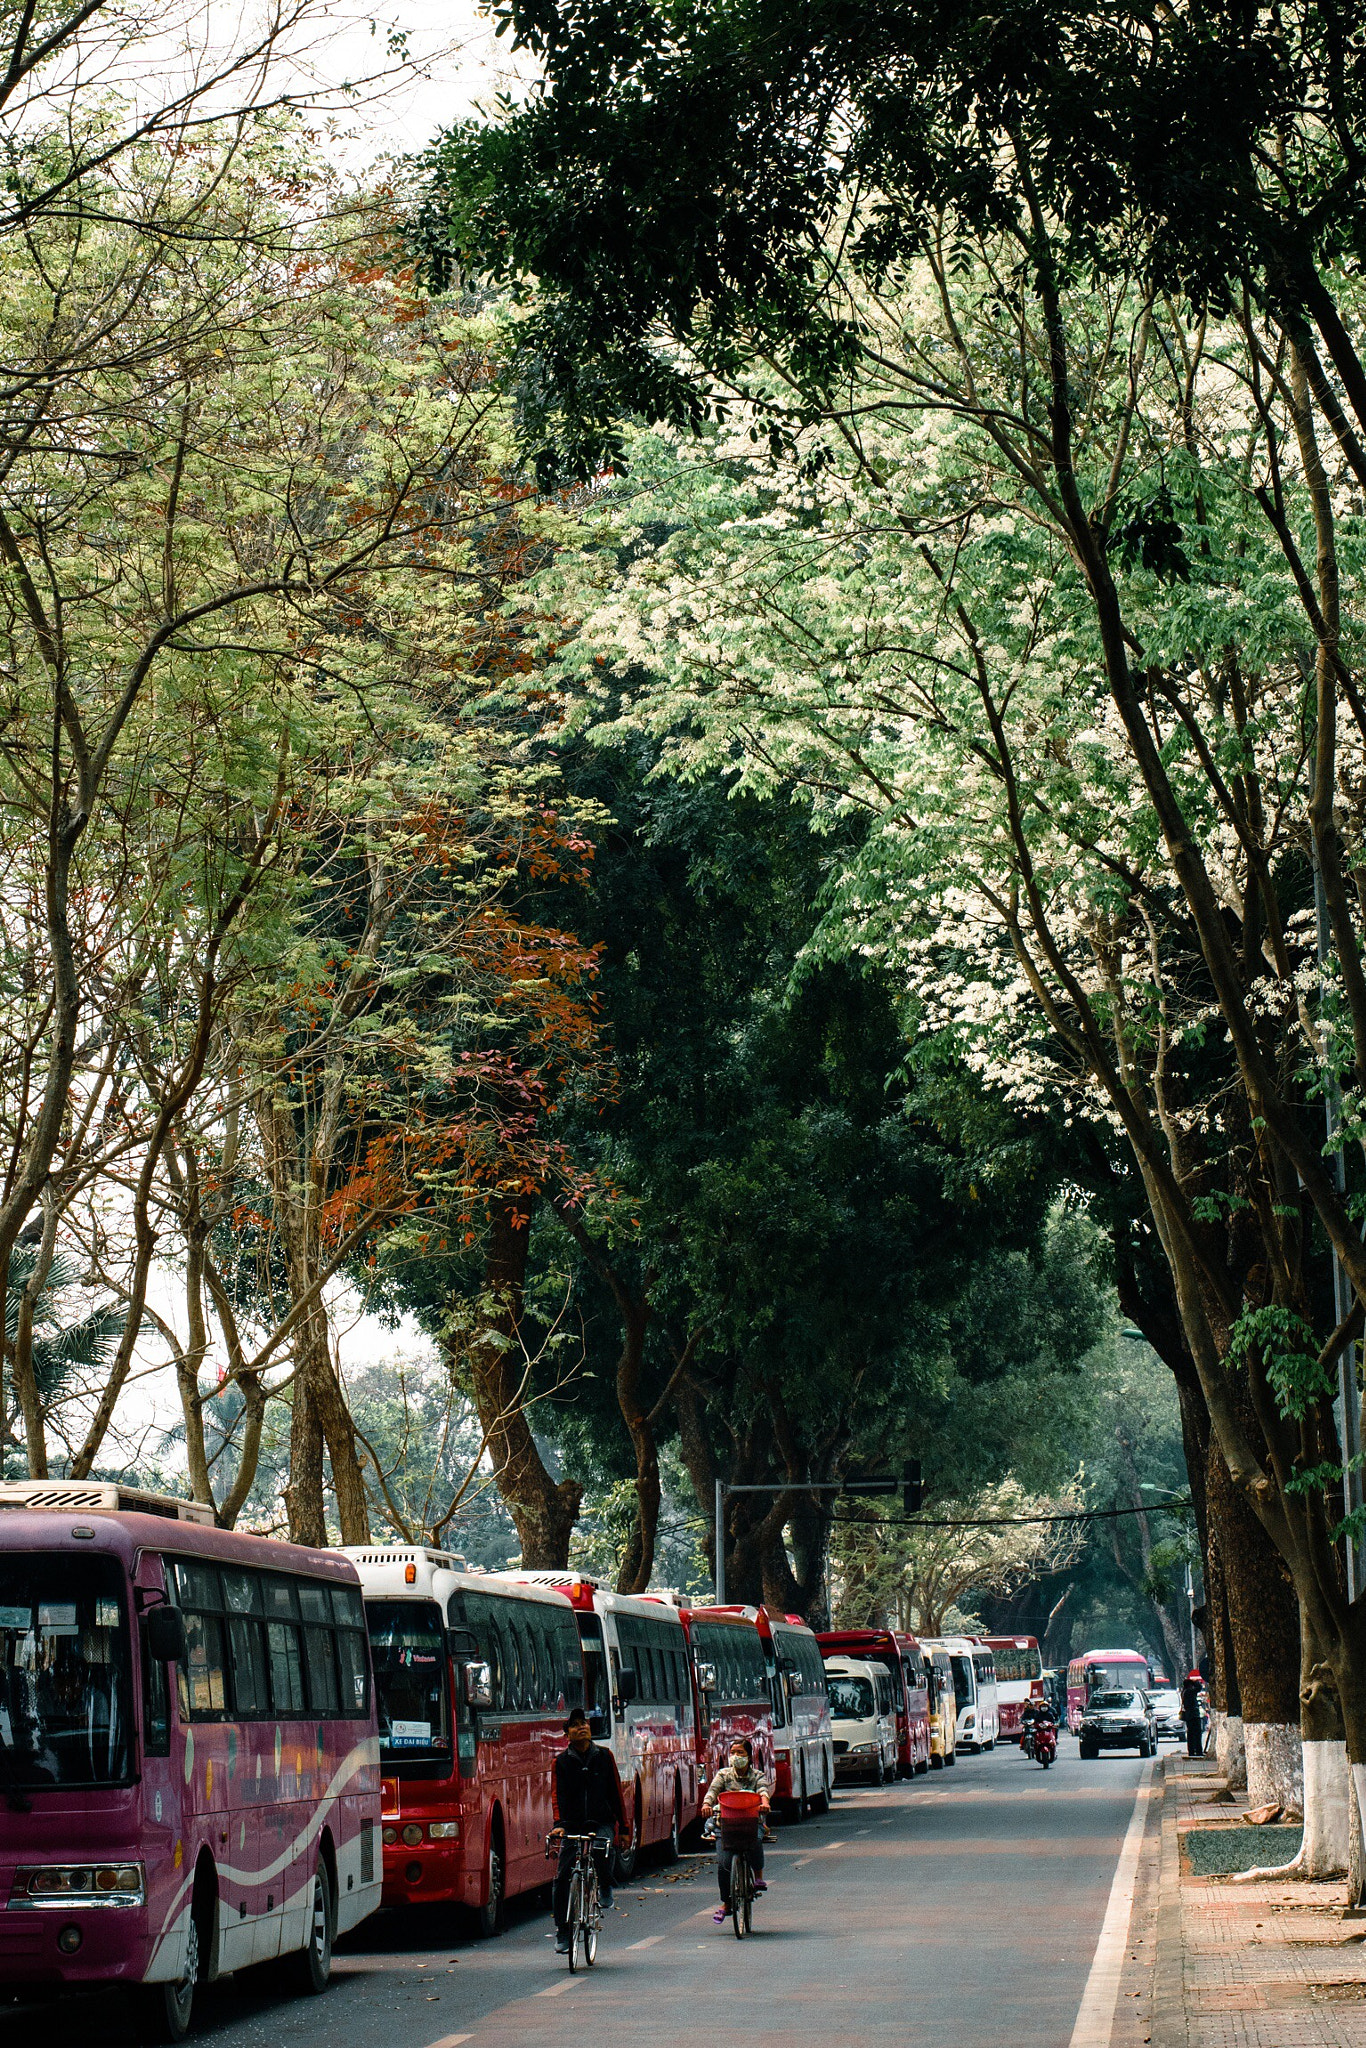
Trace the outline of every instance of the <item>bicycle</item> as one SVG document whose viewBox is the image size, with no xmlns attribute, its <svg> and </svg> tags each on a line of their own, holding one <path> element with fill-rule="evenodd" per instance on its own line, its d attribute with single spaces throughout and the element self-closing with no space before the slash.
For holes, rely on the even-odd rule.
<svg viewBox="0 0 1366 2048">
<path fill-rule="evenodd" d="M 727 1905 L 737 1939 L 743 1939 L 752 1931 L 753 1902 L 756 1895 L 756 1881 L 749 1851 L 758 1840 L 762 1823 L 759 1800 L 756 1795 L 728 1793 L 721 1794 L 719 1824 L 723 1847 L 731 1851 L 729 1894 Z"/>
<path fill-rule="evenodd" d="M 602 1916 L 598 1875 L 593 1851 L 597 1838 L 594 1834 L 551 1834 L 546 1840 L 546 1855 L 548 1860 L 562 1842 L 573 1842 L 578 1850 L 571 1878 L 567 1917 L 569 1934 L 568 1967 L 571 1973 L 576 1972 L 581 1948 L 585 1966 L 590 1967 L 595 1963 Z"/>
</svg>

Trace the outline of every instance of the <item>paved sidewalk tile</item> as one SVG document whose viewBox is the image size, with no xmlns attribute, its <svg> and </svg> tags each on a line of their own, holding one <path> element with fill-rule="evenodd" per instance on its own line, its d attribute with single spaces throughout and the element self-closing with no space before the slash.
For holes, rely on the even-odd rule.
<svg viewBox="0 0 1366 2048">
<path fill-rule="evenodd" d="M 1180 1985 L 1180 1994 L 1157 1999 L 1151 2033 L 1154 2048 L 1366 2048 L 1366 1944 L 1361 1923 L 1343 1920 L 1343 1882 L 1312 1884 L 1265 1881 L 1249 1884 L 1192 1877 L 1185 1856 L 1180 1858 L 1180 1975 L 1175 1977 L 1168 1958 L 1167 1983 Z M 1176 1846 L 1188 1829 L 1238 1824 L 1247 1796 L 1229 1794 L 1210 1763 L 1172 1757 L 1166 1762 L 1165 1813 L 1167 1855 L 1162 1867 L 1164 1883 L 1176 1882 Z M 1141 2048 L 1143 2035 L 1117 2026 L 1114 2048 Z"/>
</svg>

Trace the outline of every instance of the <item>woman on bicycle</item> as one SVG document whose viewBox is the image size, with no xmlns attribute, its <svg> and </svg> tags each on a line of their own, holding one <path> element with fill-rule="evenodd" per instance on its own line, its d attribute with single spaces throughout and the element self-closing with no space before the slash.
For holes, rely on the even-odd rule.
<svg viewBox="0 0 1366 2048">
<path fill-rule="evenodd" d="M 748 1853 L 755 1880 L 755 1892 L 764 1892 L 767 1888 L 763 1875 L 763 1825 L 770 1810 L 773 1786 L 754 1764 L 752 1746 L 748 1738 L 737 1736 L 731 1740 L 728 1765 L 719 1770 L 706 1792 L 702 1806 L 703 1818 L 709 1820 L 715 1813 L 721 1794 L 727 1790 L 760 1795 L 760 1825 Z M 717 1925 L 725 1922 L 729 1906 L 731 1868 L 735 1850 L 725 1844 L 724 1831 L 717 1831 L 717 1870 L 721 1904 L 712 1917 Z"/>
</svg>

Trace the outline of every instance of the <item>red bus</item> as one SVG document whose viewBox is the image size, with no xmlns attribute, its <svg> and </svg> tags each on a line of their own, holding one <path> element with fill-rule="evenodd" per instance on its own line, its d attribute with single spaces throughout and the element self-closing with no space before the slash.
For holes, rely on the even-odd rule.
<svg viewBox="0 0 1366 2048">
<path fill-rule="evenodd" d="M 0 1495 L 0 1745 L 7 1810 L 0 1840 L 0 1895 L 8 1902 L 0 1937 L 0 1986 L 57 1988 L 112 1983 L 130 1987 L 141 2008 L 141 2036 L 176 2041 L 188 2031 L 197 1985 L 250 1964 L 290 1955 L 302 1989 L 326 1987 L 334 1935 L 352 1928 L 379 1903 L 380 1790 L 374 1705 L 359 1582 L 345 1557 L 208 1527 L 206 1508 L 96 1483 L 5 1482 Z"/>
<path fill-rule="evenodd" d="M 827 1811 L 834 1782 L 834 1747 L 825 1670 L 817 1637 L 798 1615 L 779 1615 L 766 1607 L 709 1610 L 732 1612 L 753 1620 L 763 1646 L 771 1701 L 775 1800 L 795 1807 L 800 1819 L 810 1810 Z"/>
<path fill-rule="evenodd" d="M 1151 1668 L 1145 1656 L 1133 1649 L 1121 1648 L 1090 1651 L 1070 1661 L 1067 1672 L 1067 1713 L 1069 1729 L 1077 1733 L 1091 1692 L 1098 1688 L 1136 1688 L 1145 1690 L 1152 1684 Z"/>
<path fill-rule="evenodd" d="M 350 1549 L 362 1584 L 375 1678 L 382 1785 L 383 1903 L 454 1903 L 472 1910 L 486 1935 L 500 1931 L 506 1898 L 546 1884 L 545 1838 L 552 1825 L 551 1776 L 568 1708 L 583 1697 L 583 1673 L 575 1617 L 567 1599 L 555 1591 L 467 1570 L 461 1557 L 432 1549 L 398 1546 Z"/>
<path fill-rule="evenodd" d="M 892 1630 L 854 1629 L 820 1632 L 816 1639 L 823 1653 L 882 1663 L 891 1673 L 897 1726 L 897 1770 L 902 1778 L 928 1771 L 931 1757 L 930 1682 L 926 1654 L 913 1634 Z"/>
<path fill-rule="evenodd" d="M 1037 1640 L 1029 1635 L 984 1636 L 970 1638 L 993 1652 L 997 1675 L 999 1740 L 1017 1742 L 1021 1739 L 1023 1710 L 1028 1699 L 1044 1699 L 1043 1669 Z"/>
<path fill-rule="evenodd" d="M 679 1610 L 689 1645 L 697 1703 L 697 1756 L 699 1781 L 703 1791 L 726 1761 L 730 1742 L 737 1734 L 750 1738 L 756 1763 L 770 1776 L 774 1774 L 773 1708 L 763 1644 L 757 1628 L 755 1609 L 685 1608 Z"/>
<path fill-rule="evenodd" d="M 523 1583 L 557 1587 L 571 1601 L 579 1631 L 583 1661 L 583 1699 L 597 1734 L 613 1748 L 632 1828 L 630 1846 L 618 1852 L 617 1867 L 623 1881 L 632 1877 L 640 1848 L 663 1843 L 671 1859 L 678 1857 L 682 1834 L 696 1819 L 701 1795 L 698 1783 L 697 1718 L 686 1639 L 677 1607 L 660 1597 L 621 1595 L 586 1577 L 542 1571 L 514 1575 Z"/>
</svg>

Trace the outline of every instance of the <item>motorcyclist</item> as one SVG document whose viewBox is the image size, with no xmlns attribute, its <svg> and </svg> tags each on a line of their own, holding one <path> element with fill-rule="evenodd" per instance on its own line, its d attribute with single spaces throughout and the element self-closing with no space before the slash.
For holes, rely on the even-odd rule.
<svg viewBox="0 0 1366 2048">
<path fill-rule="evenodd" d="M 772 1785 L 754 1763 L 752 1745 L 747 1737 L 737 1736 L 730 1742 L 728 1764 L 717 1772 L 703 1799 L 702 1812 L 704 1819 L 709 1820 L 715 1815 L 721 1793 L 728 1791 L 758 1793 L 760 1800 L 760 1827 L 748 1854 L 754 1874 L 756 1894 L 768 1889 L 763 1874 L 763 1825 L 770 1810 Z M 723 1830 L 717 1829 L 717 1870 L 721 1904 L 712 1916 L 716 1924 L 724 1923 L 729 1908 L 731 1871 L 735 1849 L 726 1845 Z"/>
<path fill-rule="evenodd" d="M 593 1851 L 599 1879 L 600 1900 L 604 1910 L 612 1907 L 612 1865 L 616 1840 L 627 1833 L 625 1807 L 616 1762 L 610 1750 L 594 1743 L 589 1717 L 581 1707 L 574 1708 L 564 1723 L 568 1746 L 556 1759 L 552 1779 L 552 1802 L 555 1824 L 551 1840 L 561 1836 L 553 1899 L 558 1954 L 569 1952 L 568 1908 L 572 1877 L 578 1852 L 576 1843 L 564 1836 L 593 1834 L 596 1838 Z"/>
<path fill-rule="evenodd" d="M 1056 1728 L 1056 1723 L 1051 1704 L 1044 1698 L 1031 1698 L 1025 1704 L 1022 1714 L 1022 1749 L 1026 1755 L 1033 1755 L 1033 1737 L 1038 1728 L 1044 1725 Z"/>
</svg>

